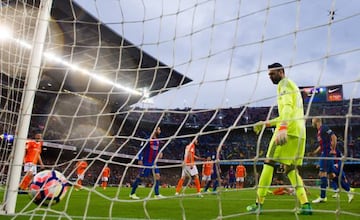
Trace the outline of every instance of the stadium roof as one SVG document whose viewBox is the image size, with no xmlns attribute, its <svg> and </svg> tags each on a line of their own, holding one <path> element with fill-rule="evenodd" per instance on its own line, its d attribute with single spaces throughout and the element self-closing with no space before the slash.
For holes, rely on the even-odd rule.
<svg viewBox="0 0 360 220">
<path fill-rule="evenodd" d="M 146 89 L 151 97 L 175 87 L 191 82 L 189 78 L 179 73 L 175 70 L 156 59 L 139 48 L 99 21 L 73 1 L 69 0 L 53 0 L 51 15 L 53 19 L 49 26 L 45 51 L 55 54 L 65 61 L 90 71 L 105 78 L 137 91 L 142 91 Z M 57 95 L 59 91 L 67 96 L 71 93 L 92 98 L 106 102 L 115 110 L 138 102 L 143 96 L 135 95 L 113 86 L 104 84 L 86 74 L 78 74 L 76 70 L 48 60 L 43 60 L 43 69 L 39 89 L 45 91 L 37 94 L 42 100 L 51 98 L 49 91 Z M 2 6 L 12 10 L 14 18 L 30 14 L 29 18 L 16 18 L 12 20 L 14 28 L 17 32 L 17 37 L 32 42 L 32 34 L 23 35 L 26 33 L 32 33 L 35 26 L 36 13 L 39 1 L 27 0 L 26 7 L 13 4 L 20 1 L 2 2 Z M 9 45 L 9 48 L 2 47 L 3 54 L 10 54 L 2 57 L 2 63 L 20 58 L 14 57 Z M 10 65 L 2 65 L 2 72 L 10 75 L 14 68 Z M 16 69 L 21 71 L 20 76 L 23 77 L 26 72 L 27 66 L 23 64 Z M 27 63 L 30 52 L 24 52 L 23 62 Z M 7 13 L 5 19 L 10 19 L 11 13 Z M 56 97 L 61 100 L 61 95 Z M 19 62 L 13 62 L 15 66 Z M 8 49 L 7 53 L 3 51 Z"/>
</svg>

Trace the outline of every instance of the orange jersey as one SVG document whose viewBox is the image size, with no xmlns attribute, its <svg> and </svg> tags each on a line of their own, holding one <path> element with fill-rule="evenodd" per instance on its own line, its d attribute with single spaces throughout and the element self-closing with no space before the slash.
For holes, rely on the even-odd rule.
<svg viewBox="0 0 360 220">
<path fill-rule="evenodd" d="M 43 142 L 42 141 L 38 142 L 37 142 L 34 140 L 28 140 L 26 144 L 26 151 L 24 159 L 25 164 L 26 163 L 32 163 L 35 165 L 36 165 L 39 159 L 40 154 L 41 154 Z"/>
<path fill-rule="evenodd" d="M 77 169 L 77 174 L 82 175 L 80 174 L 84 174 L 86 169 L 88 165 L 86 161 L 79 161 L 79 163 L 78 161 L 76 165 Z"/>
<path fill-rule="evenodd" d="M 283 187 L 279 187 L 279 188 L 273 190 L 273 194 L 276 195 L 281 195 L 288 194 L 289 193 L 287 189 Z"/>
<path fill-rule="evenodd" d="M 205 162 L 203 165 L 202 174 L 208 176 L 210 176 L 212 172 L 213 168 L 213 163 L 209 162 Z"/>
<path fill-rule="evenodd" d="M 195 159 L 195 145 L 196 144 L 192 143 L 188 145 L 187 145 L 185 149 L 184 162 L 185 160 L 186 165 L 190 165 L 190 166 L 194 165 Z"/>
<path fill-rule="evenodd" d="M 236 177 L 245 177 L 246 173 L 246 168 L 242 165 L 238 165 L 236 168 Z"/>
<path fill-rule="evenodd" d="M 103 170 L 102 175 L 102 177 L 109 177 L 110 175 L 110 168 L 109 167 L 105 167 Z"/>
</svg>

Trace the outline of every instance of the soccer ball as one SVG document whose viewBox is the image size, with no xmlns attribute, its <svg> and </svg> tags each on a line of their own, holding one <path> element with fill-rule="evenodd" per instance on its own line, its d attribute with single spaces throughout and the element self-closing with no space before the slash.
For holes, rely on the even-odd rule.
<svg viewBox="0 0 360 220">
<path fill-rule="evenodd" d="M 47 206 L 57 204 L 65 197 L 67 189 L 69 184 L 63 174 L 58 171 L 54 170 L 44 170 L 35 175 L 31 184 L 29 188 L 29 194 L 35 204 Z"/>
</svg>

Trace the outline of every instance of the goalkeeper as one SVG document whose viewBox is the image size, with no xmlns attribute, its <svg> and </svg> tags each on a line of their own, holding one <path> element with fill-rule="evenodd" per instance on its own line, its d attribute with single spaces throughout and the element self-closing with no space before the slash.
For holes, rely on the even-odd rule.
<svg viewBox="0 0 360 220">
<path fill-rule="evenodd" d="M 254 129 L 255 133 L 259 134 L 264 127 L 277 126 L 270 142 L 259 181 L 259 186 L 257 190 L 257 196 L 256 203 L 251 205 L 247 206 L 247 211 L 256 212 L 260 212 L 262 208 L 265 198 L 272 180 L 275 164 L 279 163 L 284 166 L 285 172 L 289 179 L 301 204 L 301 208 L 298 214 L 307 215 L 311 215 L 312 211 L 304 186 L 303 181 L 298 172 L 297 167 L 302 165 L 305 151 L 306 132 L 302 99 L 300 92 L 296 84 L 285 76 L 285 72 L 283 66 L 279 63 L 275 63 L 268 66 L 269 72 L 269 76 L 273 84 L 277 85 L 277 100 L 279 117 L 268 121 L 261 121 L 255 124 Z"/>
</svg>

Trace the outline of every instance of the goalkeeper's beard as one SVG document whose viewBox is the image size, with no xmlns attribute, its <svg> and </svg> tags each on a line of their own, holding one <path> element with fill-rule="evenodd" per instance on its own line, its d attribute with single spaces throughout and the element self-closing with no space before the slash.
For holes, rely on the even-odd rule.
<svg viewBox="0 0 360 220">
<path fill-rule="evenodd" d="M 273 84 L 277 85 L 281 80 L 282 78 L 279 76 L 273 76 L 275 77 L 271 77 L 271 82 L 272 80 Z"/>
</svg>

